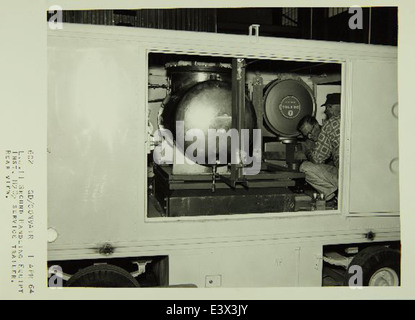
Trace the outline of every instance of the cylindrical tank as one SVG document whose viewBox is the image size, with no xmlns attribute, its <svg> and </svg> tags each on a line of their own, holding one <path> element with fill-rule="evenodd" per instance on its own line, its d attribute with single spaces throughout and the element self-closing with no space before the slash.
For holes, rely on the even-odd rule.
<svg viewBox="0 0 415 320">
<path fill-rule="evenodd" d="M 205 138 L 205 164 L 209 166 L 208 159 L 208 129 L 223 130 L 227 132 L 232 128 L 232 97 L 231 68 L 218 65 L 198 65 L 192 64 L 187 66 L 168 65 L 167 69 L 171 84 L 171 94 L 164 106 L 160 121 L 162 125 L 173 133 L 173 137 L 177 140 L 176 126 L 177 122 L 183 122 L 184 126 L 184 133 L 191 129 L 197 129 L 202 130 Z M 247 95 L 245 101 L 245 128 L 250 130 L 250 142 L 252 142 L 252 133 L 256 123 L 256 118 L 254 108 Z M 227 154 L 227 163 L 220 163 L 220 165 L 225 165 L 231 161 L 231 139 L 229 138 L 225 147 L 220 145 L 218 139 L 216 139 L 216 160 L 219 160 L 219 154 Z M 183 154 L 194 141 L 184 141 L 183 150 Z M 180 143 L 175 145 L 180 148 Z"/>
<path fill-rule="evenodd" d="M 315 110 L 315 100 L 312 92 L 308 85 L 301 80 L 297 79 L 286 79 L 282 80 L 276 80 L 267 85 L 265 89 L 264 102 L 264 113 L 266 123 L 270 130 L 279 136 L 287 138 L 295 137 L 299 135 L 297 128 L 299 122 L 305 115 L 313 115 Z"/>
</svg>

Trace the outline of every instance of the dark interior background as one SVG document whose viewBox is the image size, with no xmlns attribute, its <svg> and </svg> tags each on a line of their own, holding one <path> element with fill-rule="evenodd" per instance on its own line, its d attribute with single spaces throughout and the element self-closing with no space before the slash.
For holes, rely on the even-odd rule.
<svg viewBox="0 0 415 320">
<path fill-rule="evenodd" d="M 398 40 L 398 11 L 396 7 L 369 7 L 363 8 L 363 29 L 357 29 L 353 30 L 349 28 L 349 20 L 354 13 L 349 13 L 348 8 L 288 8 L 205 8 L 166 9 L 116 10 L 89 10 L 63 11 L 63 21 L 70 23 L 109 25 L 150 28 L 234 34 L 248 34 L 248 27 L 253 24 L 260 24 L 260 36 L 335 41 L 376 44 L 397 46 Z M 48 12 L 48 19 L 52 14 Z"/>
</svg>

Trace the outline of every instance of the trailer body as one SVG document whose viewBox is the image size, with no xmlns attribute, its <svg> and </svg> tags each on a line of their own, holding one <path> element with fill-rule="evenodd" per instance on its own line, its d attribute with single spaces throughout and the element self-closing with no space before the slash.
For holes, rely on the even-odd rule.
<svg viewBox="0 0 415 320">
<path fill-rule="evenodd" d="M 400 243 L 398 158 L 397 79 L 397 49 L 392 47 L 328 42 L 117 27 L 64 24 L 63 30 L 49 30 L 48 44 L 48 225 L 51 238 L 48 248 L 48 259 L 51 264 L 82 261 L 82 265 L 126 259 L 141 261 L 162 260 L 163 285 L 195 285 L 199 287 L 250 287 L 321 286 L 325 248 L 336 246 L 353 247 Z M 148 215 L 148 154 L 151 142 L 149 131 L 150 92 L 148 84 L 157 74 L 148 69 L 150 54 L 160 54 L 258 59 L 339 65 L 342 97 L 341 135 L 338 208 L 334 210 L 315 211 L 248 213 L 229 215 L 152 217 Z M 314 92 L 326 92 L 330 83 L 319 82 L 314 76 Z"/>
</svg>

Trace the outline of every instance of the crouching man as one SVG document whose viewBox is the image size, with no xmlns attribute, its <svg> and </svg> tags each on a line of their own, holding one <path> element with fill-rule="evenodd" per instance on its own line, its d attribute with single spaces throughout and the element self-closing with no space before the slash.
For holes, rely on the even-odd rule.
<svg viewBox="0 0 415 320">
<path fill-rule="evenodd" d="M 308 116 L 304 117 L 298 124 L 298 130 L 309 140 L 303 145 L 305 154 L 308 160 L 302 163 L 300 167 L 300 171 L 306 174 L 306 182 L 320 193 L 324 194 L 327 201 L 331 200 L 335 197 L 338 186 L 339 152 L 340 138 L 340 94 L 329 94 L 325 103 L 326 110 L 325 111 L 327 118 L 322 127 L 314 117 Z"/>
</svg>

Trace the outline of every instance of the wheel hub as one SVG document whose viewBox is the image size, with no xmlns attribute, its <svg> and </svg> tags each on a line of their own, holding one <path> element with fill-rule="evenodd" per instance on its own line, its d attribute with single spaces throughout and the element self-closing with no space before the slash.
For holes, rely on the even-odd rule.
<svg viewBox="0 0 415 320">
<path fill-rule="evenodd" d="M 369 281 L 369 286 L 398 286 L 399 284 L 399 278 L 397 274 L 393 269 L 385 267 L 378 270 L 373 274 Z"/>
</svg>

